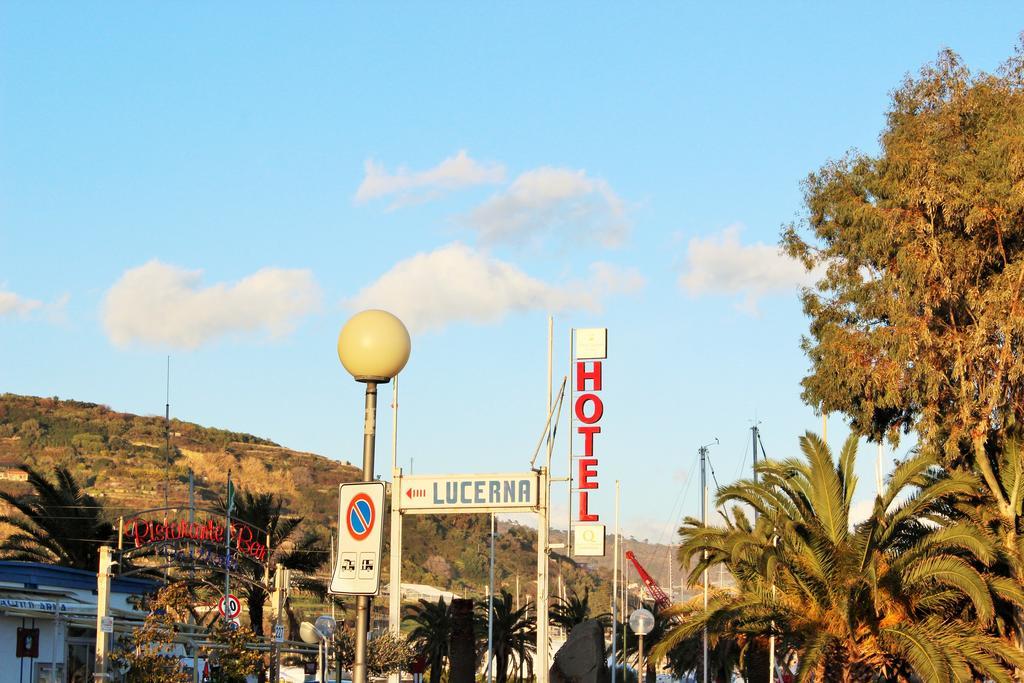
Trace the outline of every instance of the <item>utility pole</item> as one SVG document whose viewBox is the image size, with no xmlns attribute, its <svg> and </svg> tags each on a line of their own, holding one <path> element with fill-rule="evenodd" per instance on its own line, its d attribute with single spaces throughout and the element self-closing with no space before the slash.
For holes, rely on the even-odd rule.
<svg viewBox="0 0 1024 683">
<path fill-rule="evenodd" d="M 109 642 L 112 634 L 107 632 L 104 628 L 104 619 L 109 616 L 110 603 L 111 570 L 113 565 L 112 548 L 108 546 L 100 546 L 100 550 L 97 582 L 96 639 L 94 677 L 95 681 L 104 681 L 108 679 L 108 658 Z"/>
<path fill-rule="evenodd" d="M 718 444 L 717 437 L 713 443 L 699 447 L 702 497 L 701 518 L 701 525 L 707 527 L 708 493 L 706 472 L 707 464 L 707 458 L 710 446 Z M 706 625 L 704 626 L 702 639 L 703 683 L 708 683 L 708 634 Z M 703 581 L 703 604 L 705 615 L 708 607 L 708 573 L 706 563 L 702 573 Z M 706 548 L 703 552 L 703 558 L 706 562 L 708 556 Z"/>
</svg>

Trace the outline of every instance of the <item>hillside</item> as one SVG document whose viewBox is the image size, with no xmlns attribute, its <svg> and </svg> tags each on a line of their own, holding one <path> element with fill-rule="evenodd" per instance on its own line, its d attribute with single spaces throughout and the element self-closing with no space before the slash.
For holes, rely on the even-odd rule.
<svg viewBox="0 0 1024 683">
<path fill-rule="evenodd" d="M 361 470 L 349 463 L 335 461 L 319 455 L 291 450 L 267 439 L 171 419 L 169 452 L 165 447 L 165 425 L 163 417 L 128 415 L 94 403 L 0 394 L 0 467 L 27 464 L 47 473 L 59 464 L 69 468 L 90 494 L 101 500 L 110 519 L 162 505 L 168 481 L 170 505 L 187 505 L 189 470 L 194 474 L 196 506 L 210 506 L 224 494 L 228 469 L 239 487 L 253 491 L 270 491 L 285 499 L 287 513 L 304 517 L 306 526 L 326 540 L 336 523 L 338 483 L 357 480 Z M 404 526 L 403 581 L 435 585 L 468 596 L 482 596 L 488 573 L 489 522 L 486 515 L 408 516 Z M 527 526 L 502 523 L 497 543 L 496 581 L 513 593 L 518 575 L 521 594 L 534 594 L 536 532 Z M 586 567 L 554 554 L 552 592 L 556 592 L 559 572 L 568 588 L 593 590 L 596 605 L 609 605 L 610 556 Z M 659 582 L 667 581 L 668 548 L 629 541 L 626 547 L 634 550 Z M 27 491 L 25 483 L 0 479 L 0 489 L 18 493 Z M 681 576 L 678 570 L 673 578 L 678 587 Z"/>
</svg>

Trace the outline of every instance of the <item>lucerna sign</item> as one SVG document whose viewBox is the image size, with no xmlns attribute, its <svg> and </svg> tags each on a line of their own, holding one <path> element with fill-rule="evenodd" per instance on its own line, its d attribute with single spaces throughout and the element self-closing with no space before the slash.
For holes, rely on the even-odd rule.
<svg viewBox="0 0 1024 683">
<path fill-rule="evenodd" d="M 404 512 L 432 512 L 451 511 L 460 512 L 478 509 L 497 510 L 535 508 L 537 504 L 537 475 L 531 472 L 524 474 L 465 475 L 443 476 L 417 476 L 403 477 L 399 480 L 400 492 L 400 509 Z"/>
</svg>

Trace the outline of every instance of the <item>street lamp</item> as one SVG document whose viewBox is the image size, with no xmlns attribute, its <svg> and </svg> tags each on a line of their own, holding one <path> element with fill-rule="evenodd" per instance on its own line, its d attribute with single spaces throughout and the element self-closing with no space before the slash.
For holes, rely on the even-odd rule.
<svg viewBox="0 0 1024 683">
<path fill-rule="evenodd" d="M 648 610 L 642 607 L 633 611 L 629 617 L 629 625 L 631 630 L 638 635 L 639 644 L 638 667 L 638 679 L 639 683 L 643 683 L 646 678 L 646 667 L 644 657 L 644 636 L 648 634 L 652 631 L 655 624 L 655 620 L 653 614 Z"/>
<path fill-rule="evenodd" d="M 367 310 L 356 314 L 341 328 L 337 344 L 338 355 L 342 364 L 355 380 L 366 384 L 363 453 L 363 481 L 374 481 L 374 461 L 377 385 L 391 380 L 406 366 L 411 350 L 411 340 L 405 325 L 393 314 L 380 310 Z M 357 596 L 357 611 L 355 653 L 353 668 L 353 683 L 367 683 L 366 657 L 367 634 L 369 627 L 370 596 Z"/>
</svg>

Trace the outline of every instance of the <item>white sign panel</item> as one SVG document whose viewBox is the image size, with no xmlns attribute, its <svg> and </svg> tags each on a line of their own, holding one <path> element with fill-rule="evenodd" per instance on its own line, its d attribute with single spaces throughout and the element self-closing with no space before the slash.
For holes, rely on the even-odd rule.
<svg viewBox="0 0 1024 683">
<path fill-rule="evenodd" d="M 576 345 L 575 354 L 575 358 L 579 360 L 588 359 L 605 359 L 607 356 L 607 328 L 579 328 L 575 330 L 575 339 Z"/>
<path fill-rule="evenodd" d="M 101 632 L 108 634 L 112 634 L 114 631 L 114 620 L 112 616 L 104 616 L 100 618 L 101 624 Z"/>
<path fill-rule="evenodd" d="M 538 474 L 532 471 L 520 474 L 484 474 L 429 476 L 413 476 L 396 478 L 396 495 L 400 496 L 399 510 L 404 513 L 446 513 L 507 512 L 534 510 L 538 503 Z"/>
<path fill-rule="evenodd" d="M 577 556 L 602 557 L 606 555 L 605 546 L 606 529 L 604 524 L 577 524 L 573 529 L 573 554 Z"/>
<path fill-rule="evenodd" d="M 382 481 L 343 484 L 339 485 L 339 544 L 337 558 L 329 591 L 332 594 L 355 595 L 378 595 L 380 586 L 380 570 L 383 546 L 383 521 L 385 494 L 385 486 Z"/>
</svg>

